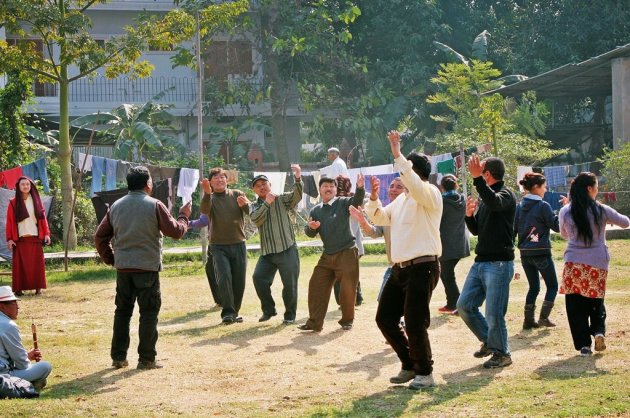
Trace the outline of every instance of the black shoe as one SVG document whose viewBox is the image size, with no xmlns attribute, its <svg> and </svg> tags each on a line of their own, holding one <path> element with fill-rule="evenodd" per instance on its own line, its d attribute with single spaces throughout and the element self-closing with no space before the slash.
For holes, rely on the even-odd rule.
<svg viewBox="0 0 630 418">
<path fill-rule="evenodd" d="M 363 303 L 363 299 L 357 299 L 355 303 L 355 306 L 361 306 Z"/>
<path fill-rule="evenodd" d="M 14 293 L 16 297 L 17 296 L 23 296 L 24 294 L 24 292 L 22 291 L 18 291 Z"/>
<path fill-rule="evenodd" d="M 295 320 L 293 319 L 284 319 L 282 323 L 284 325 L 291 325 L 295 323 Z"/>
<path fill-rule="evenodd" d="M 236 316 L 234 319 L 234 321 L 238 323 L 242 323 L 243 321 L 243 317 L 241 316 Z"/>
<path fill-rule="evenodd" d="M 267 321 L 273 317 L 277 314 L 273 314 L 269 315 L 264 313 L 263 314 L 259 319 L 258 322 L 263 322 Z"/>
<path fill-rule="evenodd" d="M 476 358 L 482 358 L 490 355 L 493 354 L 492 351 L 489 350 L 486 344 L 487 343 L 483 343 L 478 351 L 477 351 L 472 355 Z"/>
<path fill-rule="evenodd" d="M 490 359 L 483 363 L 483 368 L 498 368 L 507 366 L 512 364 L 511 356 L 498 353 L 494 353 Z"/>
<path fill-rule="evenodd" d="M 222 324 L 227 325 L 229 325 L 235 323 L 235 318 L 232 316 L 227 316 L 222 318 Z"/>
</svg>

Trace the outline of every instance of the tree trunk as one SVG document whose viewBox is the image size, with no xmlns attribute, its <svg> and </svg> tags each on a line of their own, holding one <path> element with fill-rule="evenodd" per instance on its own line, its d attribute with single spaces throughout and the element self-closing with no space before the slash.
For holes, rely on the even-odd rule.
<svg viewBox="0 0 630 418">
<path fill-rule="evenodd" d="M 67 80 L 67 67 L 61 66 L 61 79 L 59 83 L 60 94 L 59 98 L 60 102 L 59 140 L 58 161 L 61 171 L 62 216 L 63 222 L 63 234 L 64 244 L 67 236 L 67 248 L 72 250 L 76 249 L 77 241 L 74 219 L 71 215 L 73 198 L 73 183 L 71 165 L 71 149 L 69 127 L 68 92 L 69 88 L 69 83 Z"/>
</svg>

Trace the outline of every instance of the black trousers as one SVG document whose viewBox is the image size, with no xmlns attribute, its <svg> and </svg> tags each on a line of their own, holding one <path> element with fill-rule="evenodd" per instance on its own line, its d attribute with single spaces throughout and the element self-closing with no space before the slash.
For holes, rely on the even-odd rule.
<svg viewBox="0 0 630 418">
<path fill-rule="evenodd" d="M 401 268 L 395 265 L 382 293 L 377 310 L 376 321 L 379 328 L 400 359 L 404 370 L 414 370 L 417 375 L 431 375 L 433 368 L 432 352 L 427 331 L 430 325 L 430 316 L 429 305 L 433 291 L 440 277 L 440 266 L 438 261 L 434 261 Z M 406 335 L 400 324 L 400 319 L 404 315 Z"/>
<path fill-rule="evenodd" d="M 285 308 L 284 320 L 295 320 L 296 316 L 298 291 L 298 281 L 300 269 L 300 261 L 297 246 L 293 245 L 283 252 L 264 255 L 260 256 L 253 274 L 253 280 L 256 292 L 261 302 L 261 308 L 263 313 L 270 316 L 276 315 L 275 303 L 271 291 L 271 287 L 273 283 L 276 272 L 279 271 L 281 280 L 283 284 L 282 296 Z"/>
<path fill-rule="evenodd" d="M 440 259 L 440 277 L 445 289 L 446 299 L 446 307 L 452 310 L 456 309 L 457 301 L 459 299 L 460 293 L 457 283 L 456 284 L 455 268 L 460 259 L 452 259 L 444 260 Z"/>
<path fill-rule="evenodd" d="M 218 305 L 222 305 L 216 277 L 214 270 L 214 266 L 212 253 L 210 244 L 208 245 L 207 256 L 207 260 L 205 265 L 205 269 L 206 275 L 210 288 L 214 303 Z"/>
<path fill-rule="evenodd" d="M 246 280 L 247 257 L 245 241 L 241 243 L 225 245 L 221 244 L 211 244 L 211 249 L 213 256 L 213 260 L 215 275 L 217 281 L 220 298 L 222 302 L 221 318 L 238 316 L 241 306 L 245 288 Z"/>
<path fill-rule="evenodd" d="M 567 294 L 565 300 L 567 316 L 575 349 L 579 350 L 583 347 L 590 347 L 592 342 L 591 337 L 598 334 L 605 335 L 606 329 L 605 321 L 606 317 L 606 312 L 603 298 L 590 298 L 577 294 Z"/>
<path fill-rule="evenodd" d="M 158 337 L 157 325 L 159 312 L 161 307 L 161 298 L 159 276 L 158 272 L 119 272 L 117 274 L 115 309 L 111 350 L 111 359 L 116 360 L 126 360 L 130 341 L 129 335 L 130 323 L 136 299 L 138 303 L 140 316 L 139 323 L 139 342 L 138 349 L 139 361 L 154 361 L 156 356 L 156 345 Z"/>
</svg>

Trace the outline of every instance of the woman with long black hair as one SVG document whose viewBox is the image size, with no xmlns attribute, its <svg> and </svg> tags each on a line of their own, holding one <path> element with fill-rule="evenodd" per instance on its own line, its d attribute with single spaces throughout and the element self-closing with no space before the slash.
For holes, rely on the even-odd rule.
<svg viewBox="0 0 630 418">
<path fill-rule="evenodd" d="M 13 250 L 12 267 L 12 289 L 18 297 L 26 290 L 36 290 L 36 294 L 40 294 L 42 289 L 46 288 L 45 268 L 43 250 L 43 244 L 50 244 L 50 232 L 45 211 L 35 184 L 30 178 L 23 176 L 18 179 L 16 186 L 16 196 L 10 200 L 7 212 L 6 237 L 8 247 Z"/>
<path fill-rule="evenodd" d="M 570 203 L 562 208 L 559 214 L 560 234 L 569 241 L 564 256 L 565 263 L 559 292 L 566 295 L 566 310 L 575 349 L 580 351 L 580 356 L 588 356 L 592 354 L 591 345 L 591 335 L 595 338 L 595 351 L 605 351 L 606 313 L 604 301 L 610 256 L 606 244 L 606 224 L 613 224 L 625 228 L 630 227 L 630 219 L 606 205 L 600 203 L 595 200 L 598 192 L 598 181 L 596 176 L 589 172 L 582 172 L 572 181 L 570 189 Z"/>
</svg>

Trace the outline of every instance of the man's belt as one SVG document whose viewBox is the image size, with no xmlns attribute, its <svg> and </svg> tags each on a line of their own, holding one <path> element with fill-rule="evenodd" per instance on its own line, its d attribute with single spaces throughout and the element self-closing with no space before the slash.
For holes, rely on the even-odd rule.
<svg viewBox="0 0 630 418">
<path fill-rule="evenodd" d="M 417 257 L 413 259 L 397 263 L 394 264 L 400 268 L 404 268 L 409 266 L 418 264 L 422 263 L 438 261 L 438 256 L 434 255 L 426 255 L 428 256 L 423 256 Z"/>
</svg>

